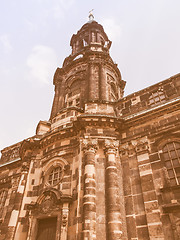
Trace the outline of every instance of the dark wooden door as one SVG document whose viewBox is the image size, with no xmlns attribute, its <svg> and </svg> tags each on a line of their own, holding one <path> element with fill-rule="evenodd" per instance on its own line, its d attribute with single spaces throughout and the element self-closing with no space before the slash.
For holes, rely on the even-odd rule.
<svg viewBox="0 0 180 240">
<path fill-rule="evenodd" d="M 56 231 L 57 219 L 55 218 L 47 218 L 45 219 L 40 219 L 38 222 L 38 229 L 37 236 L 36 240 L 55 240 L 56 238 Z"/>
</svg>

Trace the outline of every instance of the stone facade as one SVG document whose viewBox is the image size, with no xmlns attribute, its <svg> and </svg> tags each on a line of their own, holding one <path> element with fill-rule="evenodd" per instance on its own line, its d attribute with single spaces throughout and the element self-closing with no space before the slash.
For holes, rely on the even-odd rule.
<svg viewBox="0 0 180 240">
<path fill-rule="evenodd" d="M 102 27 L 90 15 L 90 21 L 84 25 L 72 38 L 70 44 L 72 48 L 72 54 L 64 60 L 63 67 L 56 70 L 54 77 L 55 92 L 51 115 L 49 121 L 40 121 L 37 127 L 35 135 L 21 142 L 2 150 L 2 156 L 0 162 L 0 240 L 91 240 L 99 239 L 116 240 L 155 240 L 180 240 L 180 74 L 123 98 L 125 83 L 116 64 L 112 60 L 109 54 L 111 43 Z"/>
</svg>

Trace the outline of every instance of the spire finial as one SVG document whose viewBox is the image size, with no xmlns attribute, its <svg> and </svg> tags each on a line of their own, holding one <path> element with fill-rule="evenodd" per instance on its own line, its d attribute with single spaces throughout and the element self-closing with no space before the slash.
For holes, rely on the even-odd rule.
<svg viewBox="0 0 180 240">
<path fill-rule="evenodd" d="M 92 11 L 89 11 L 89 22 L 92 22 L 94 19 L 93 11 L 95 9 L 90 10 Z"/>
</svg>

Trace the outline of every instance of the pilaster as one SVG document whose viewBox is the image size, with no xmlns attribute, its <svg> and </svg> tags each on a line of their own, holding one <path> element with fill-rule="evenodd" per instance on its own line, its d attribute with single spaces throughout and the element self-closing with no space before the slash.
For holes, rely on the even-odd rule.
<svg viewBox="0 0 180 240">
<path fill-rule="evenodd" d="M 62 209 L 62 213 L 61 226 L 61 235 L 60 240 L 67 240 L 68 221 L 69 209 L 69 204 L 70 203 L 67 202 L 63 203 Z"/>
<path fill-rule="evenodd" d="M 99 64 L 95 64 L 91 62 L 90 61 L 88 68 L 88 76 L 89 74 L 88 83 L 88 89 L 89 99 L 87 100 L 91 101 L 94 101 L 99 99 Z"/>
<path fill-rule="evenodd" d="M 101 64 L 100 67 L 100 100 L 105 101 L 107 101 L 107 95 L 106 91 L 107 93 L 106 87 L 107 83 L 106 85 L 106 76 L 103 64 Z"/>
<path fill-rule="evenodd" d="M 149 232 L 149 236 L 150 240 L 153 240 L 158 238 L 159 240 L 164 239 L 164 237 L 162 227 L 162 223 L 160 219 L 160 210 L 154 184 L 153 178 L 153 174 L 149 157 L 149 153 L 150 149 L 148 139 L 145 137 L 136 141 L 132 141 L 132 143 L 135 148 L 137 156 L 138 165 L 140 176 L 141 184 L 143 195 L 145 210 L 146 212 L 147 224 Z"/>
</svg>

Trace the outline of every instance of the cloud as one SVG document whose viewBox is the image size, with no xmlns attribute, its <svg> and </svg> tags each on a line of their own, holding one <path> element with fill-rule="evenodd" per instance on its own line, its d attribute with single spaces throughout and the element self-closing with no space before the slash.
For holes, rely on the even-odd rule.
<svg viewBox="0 0 180 240">
<path fill-rule="evenodd" d="M 121 35 L 122 29 L 120 25 L 116 23 L 114 19 L 112 18 L 105 18 L 100 21 L 102 26 L 104 27 L 104 29 L 108 36 L 111 41 L 113 41 L 113 42 L 118 40 Z"/>
<path fill-rule="evenodd" d="M 31 80 L 34 80 L 39 82 L 43 84 L 49 84 L 51 81 L 53 74 L 54 71 L 58 63 L 57 57 L 53 49 L 47 46 L 41 45 L 38 45 L 34 46 L 30 55 L 28 56 L 27 61 L 27 66 L 28 66 L 30 70 L 30 74 Z"/>
<path fill-rule="evenodd" d="M 0 36 L 0 41 L 3 46 L 5 52 L 7 53 L 11 52 L 12 48 L 13 49 L 8 36 L 7 34 L 4 34 Z"/>
</svg>

